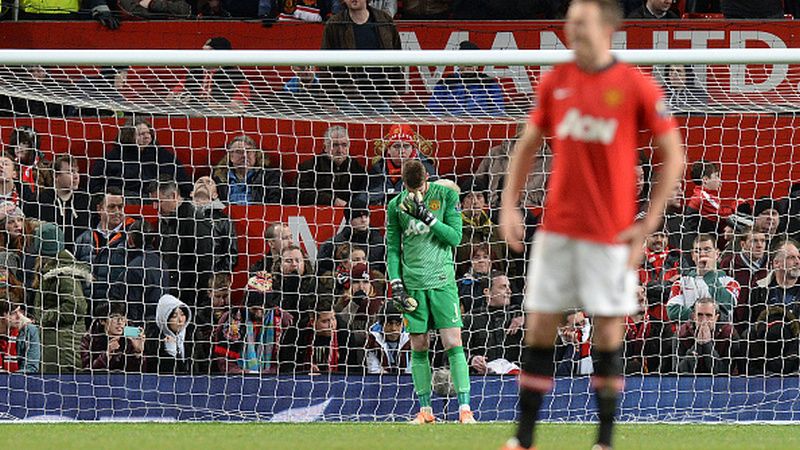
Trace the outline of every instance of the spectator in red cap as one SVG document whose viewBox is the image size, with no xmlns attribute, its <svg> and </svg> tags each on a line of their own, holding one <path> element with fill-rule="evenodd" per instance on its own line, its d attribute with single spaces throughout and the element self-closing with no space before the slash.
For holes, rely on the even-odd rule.
<svg viewBox="0 0 800 450">
<path fill-rule="evenodd" d="M 424 165 L 432 182 L 438 178 L 435 168 L 427 156 L 433 144 L 425 139 L 417 133 L 407 123 L 393 126 L 383 140 L 376 141 L 375 146 L 378 156 L 374 159 L 369 171 L 369 203 L 375 205 L 384 205 L 403 190 L 403 184 L 401 174 L 403 161 L 412 158 L 418 158 Z"/>
</svg>

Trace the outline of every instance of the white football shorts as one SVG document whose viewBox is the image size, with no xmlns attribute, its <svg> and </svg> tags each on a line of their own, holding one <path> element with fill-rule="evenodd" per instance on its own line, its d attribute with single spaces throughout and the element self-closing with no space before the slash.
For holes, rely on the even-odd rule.
<svg viewBox="0 0 800 450">
<path fill-rule="evenodd" d="M 575 309 L 579 309 L 591 315 L 614 317 L 630 315 L 639 310 L 635 292 L 638 281 L 637 273 L 628 267 L 629 246 L 622 244 L 605 244 L 571 238 L 557 233 L 538 231 L 536 235 L 528 270 L 525 303 L 526 311 L 549 313 L 557 313 Z"/>
</svg>

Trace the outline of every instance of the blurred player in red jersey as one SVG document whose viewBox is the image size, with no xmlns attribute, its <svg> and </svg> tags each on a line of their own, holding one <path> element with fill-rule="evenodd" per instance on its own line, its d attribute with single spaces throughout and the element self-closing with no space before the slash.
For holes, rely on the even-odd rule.
<svg viewBox="0 0 800 450">
<path fill-rule="evenodd" d="M 575 61 L 555 67 L 539 84 L 538 104 L 515 148 L 501 208 L 501 231 L 513 251 L 522 251 L 523 223 L 519 205 L 520 192 L 545 135 L 552 137 L 553 165 L 543 223 L 534 243 L 526 294 L 527 330 L 520 386 L 520 416 L 517 434 L 506 443 L 505 449 L 533 448 L 533 432 L 544 394 L 552 388 L 554 340 L 564 309 L 579 308 L 594 316 L 593 354 L 595 362 L 592 383 L 598 407 L 599 431 L 594 450 L 610 450 L 613 424 L 623 379 L 621 354 L 625 316 L 636 311 L 636 273 L 645 237 L 660 226 L 665 205 L 683 171 L 683 155 L 678 132 L 655 82 L 636 68 L 616 61 L 610 51 L 612 34 L 622 18 L 617 0 L 572 0 L 565 27 L 568 44 L 575 52 Z M 641 221 L 633 222 L 637 211 L 636 185 L 637 135 L 642 128 L 651 130 L 662 163 L 647 212 Z"/>
</svg>

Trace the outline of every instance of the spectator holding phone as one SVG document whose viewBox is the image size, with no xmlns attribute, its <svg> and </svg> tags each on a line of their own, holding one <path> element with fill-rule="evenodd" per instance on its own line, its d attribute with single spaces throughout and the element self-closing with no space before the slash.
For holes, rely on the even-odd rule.
<svg viewBox="0 0 800 450">
<path fill-rule="evenodd" d="M 99 305 L 96 311 L 96 318 L 93 322 L 88 332 L 82 337 L 80 349 L 82 368 L 93 371 L 100 370 L 134 372 L 141 372 L 145 366 L 144 352 L 144 333 L 141 328 L 128 326 L 128 320 L 126 316 L 127 308 L 125 302 L 111 302 Z"/>
</svg>

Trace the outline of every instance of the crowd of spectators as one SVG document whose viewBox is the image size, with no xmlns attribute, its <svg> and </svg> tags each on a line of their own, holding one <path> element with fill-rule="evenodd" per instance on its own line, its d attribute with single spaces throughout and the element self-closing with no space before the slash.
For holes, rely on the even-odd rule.
<svg viewBox="0 0 800 450">
<path fill-rule="evenodd" d="M 50 18 L 93 18 L 111 30 L 120 27 L 119 18 L 160 19 L 200 19 L 204 20 L 261 19 L 266 25 L 282 21 L 315 23 L 342 19 L 341 12 L 353 5 L 370 3 L 371 7 L 382 12 L 387 19 L 404 20 L 505 20 L 562 19 L 569 5 L 570 0 L 545 0 L 539 1 L 513 0 L 293 0 L 122 0 L 115 2 L 104 0 L 46 0 L 34 2 L 22 2 L 17 16 L 22 19 L 44 20 Z M 763 0 L 755 2 L 748 0 L 688 0 L 681 2 L 674 0 L 619 0 L 626 17 L 632 19 L 679 19 L 682 14 L 720 14 L 727 18 L 782 18 L 786 14 L 797 14 L 800 4 L 794 0 Z"/>
<path fill-rule="evenodd" d="M 408 159 L 420 159 L 431 180 L 458 191 L 463 222 L 462 240 L 455 253 L 465 348 L 470 368 L 475 374 L 504 374 L 518 371 L 524 333 L 523 299 L 527 255 L 510 252 L 498 234 L 496 213 L 515 137 L 491 149 L 474 172 L 453 182 L 439 176 L 433 145 L 408 124 L 393 125 L 374 145 L 375 156 L 367 161 L 351 156 L 349 128 L 334 124 L 323 132 L 321 151 L 298 164 L 295 178 L 266 154 L 255 134 L 239 133 L 227 139 L 222 157 L 198 176 L 159 142 L 150 121 L 129 116 L 103 157 L 92 160 L 86 170 L 68 153 L 53 158 L 41 151 L 36 129 L 15 127 L 0 155 L 0 372 L 57 373 L 112 371 L 194 374 L 325 373 L 409 373 L 410 342 L 401 315 L 390 303 L 385 271 L 386 250 L 382 228 L 370 218 L 402 190 L 401 166 Z M 711 160 L 694 161 L 688 178 L 669 202 L 662 229 L 647 238 L 639 274 L 639 312 L 626 318 L 625 371 L 630 374 L 796 374 L 800 368 L 800 185 L 779 198 L 731 199 L 724 195 L 720 166 Z M 260 18 L 267 21 L 325 22 L 322 49 L 401 49 L 394 20 L 559 18 L 568 2 L 430 0 L 397 2 L 388 0 L 248 1 L 119 0 L 122 13 L 145 18 Z M 399 68 L 296 67 L 276 97 L 289 110 L 379 114 L 397 112 L 403 75 Z M 345 220 L 330 239 L 310 253 L 287 223 L 275 219 L 265 227 L 266 250 L 248 270 L 244 286 L 234 283 L 244 243 L 227 211 L 228 206 L 295 205 L 342 209 Z M 437 82 L 424 107 L 433 116 L 493 117 L 510 115 L 502 83 L 473 66 L 460 66 Z M 244 72 L 234 66 L 190 69 L 164 98 L 172 106 L 242 112 L 259 100 Z M 781 18 L 796 2 L 688 1 L 679 12 L 673 0 L 624 1 L 620 1 L 630 19 L 678 19 L 681 12 L 722 13 L 727 17 Z M 581 311 L 566 311 L 557 337 L 556 375 L 567 376 L 592 374 L 592 318 Z M 710 102 L 692 66 L 674 65 L 658 69 L 672 111 L 691 111 Z M 80 17 L 82 7 L 108 28 L 119 28 L 118 15 L 102 0 L 53 0 L 24 4 L 23 18 Z M 544 144 L 522 198 L 527 242 L 532 242 L 543 206 L 553 153 Z M 98 92 L 123 105 L 122 90 L 129 67 L 111 67 L 74 82 L 87 95 Z M 23 114 L 55 116 L 116 116 L 119 112 L 11 100 L 8 110 Z M 642 212 L 647 204 L 646 182 L 651 168 L 644 164 L 638 170 Z M 202 48 L 211 51 L 231 50 L 231 42 L 214 36 Z M 47 84 L 49 75 L 43 67 L 24 72 L 32 83 Z M 433 341 L 435 365 L 444 365 L 442 342 Z M 142 206 L 154 208 L 156 217 L 135 216 L 128 212 Z M 474 42 L 462 41 L 459 50 L 477 50 Z"/>
<path fill-rule="evenodd" d="M 206 168 L 211 174 L 194 179 L 170 150 L 157 145 L 156 132 L 146 119 L 128 119 L 104 158 L 94 159 L 85 173 L 69 153 L 53 159 L 40 150 L 37 131 L 27 126 L 14 129 L 1 157 L 4 194 L 0 207 L 0 363 L 1 371 L 59 373 L 118 370 L 133 372 L 220 374 L 320 372 L 408 373 L 410 339 L 398 312 L 387 300 L 384 234 L 370 216 L 401 189 L 398 172 L 401 160 L 417 157 L 434 176 L 437 162 L 426 155 L 425 142 L 410 125 L 394 125 L 385 137 L 374 142 L 381 156 L 366 164 L 351 155 L 348 127 L 333 124 L 322 135 L 322 151 L 299 163 L 295 181 L 271 163 L 252 135 L 236 134 L 229 139 L 219 163 Z M 626 319 L 625 373 L 791 374 L 800 370 L 800 272 L 798 185 L 782 199 L 727 200 L 718 164 L 700 159 L 690 166 L 692 189 L 679 189 L 666 214 L 663 228 L 646 239 L 639 275 L 640 312 Z M 431 180 L 458 191 L 464 225 L 462 241 L 455 252 L 459 293 L 464 320 L 463 339 L 471 370 L 477 374 L 502 374 L 517 371 L 524 332 L 523 297 L 526 255 L 511 253 L 497 233 L 495 205 L 510 141 L 491 151 L 479 170 L 459 185 L 445 179 Z M 232 205 L 270 204 L 334 207 L 344 211 L 345 222 L 312 258 L 286 223 L 274 220 L 264 230 L 265 251 L 249 269 L 245 286 L 233 283 L 244 245 L 226 209 Z M 590 375 L 592 318 L 581 311 L 567 311 L 558 336 L 557 375 Z M 532 239 L 545 193 L 550 151 L 545 147 L 521 207 L 530 214 L 528 241 Z M 152 207 L 157 216 L 139 217 L 127 212 L 142 205 Z M 445 364 L 441 343 L 434 340 L 435 364 Z"/>
</svg>

